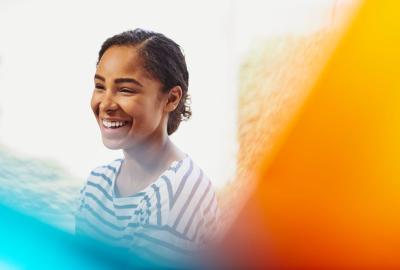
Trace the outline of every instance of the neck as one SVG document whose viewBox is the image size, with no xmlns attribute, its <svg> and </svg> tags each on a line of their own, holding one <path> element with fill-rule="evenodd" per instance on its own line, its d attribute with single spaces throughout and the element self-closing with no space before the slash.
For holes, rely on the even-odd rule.
<svg viewBox="0 0 400 270">
<path fill-rule="evenodd" d="M 159 167 L 160 163 L 165 162 L 165 158 L 169 156 L 173 147 L 172 143 L 167 135 L 160 137 L 160 139 L 151 141 L 151 142 L 142 143 L 132 148 L 126 149 L 123 150 L 126 166 L 131 168 L 137 170 L 149 171 L 155 168 Z"/>
</svg>

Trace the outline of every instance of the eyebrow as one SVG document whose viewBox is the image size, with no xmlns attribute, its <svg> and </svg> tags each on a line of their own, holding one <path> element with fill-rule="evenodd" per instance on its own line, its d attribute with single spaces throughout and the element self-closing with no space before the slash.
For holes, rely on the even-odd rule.
<svg viewBox="0 0 400 270">
<path fill-rule="evenodd" d="M 114 83 L 133 83 L 138 85 L 142 87 L 144 86 L 138 81 L 132 78 L 118 78 L 114 80 Z M 95 74 L 94 78 L 97 79 L 101 80 L 101 81 L 105 82 L 105 78 L 104 77 L 97 74 Z"/>
</svg>

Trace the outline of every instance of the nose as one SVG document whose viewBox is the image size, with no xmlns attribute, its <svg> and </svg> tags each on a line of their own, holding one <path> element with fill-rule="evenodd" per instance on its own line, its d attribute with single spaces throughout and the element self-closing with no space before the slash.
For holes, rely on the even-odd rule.
<svg viewBox="0 0 400 270">
<path fill-rule="evenodd" d="M 114 111 L 118 109 L 118 104 L 117 104 L 111 91 L 107 91 L 100 103 L 100 110 L 102 111 L 109 112 Z"/>
</svg>

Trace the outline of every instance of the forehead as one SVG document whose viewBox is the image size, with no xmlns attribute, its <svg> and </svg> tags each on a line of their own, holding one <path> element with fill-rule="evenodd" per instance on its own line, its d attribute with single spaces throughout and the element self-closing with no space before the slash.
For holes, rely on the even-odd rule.
<svg viewBox="0 0 400 270">
<path fill-rule="evenodd" d="M 143 77 L 148 77 L 146 72 L 143 67 L 143 62 L 139 55 L 138 56 L 137 48 L 133 46 L 113 46 L 108 49 L 105 52 L 98 63 L 96 71 L 105 77 L 117 77 L 127 75 L 133 75 Z"/>
</svg>

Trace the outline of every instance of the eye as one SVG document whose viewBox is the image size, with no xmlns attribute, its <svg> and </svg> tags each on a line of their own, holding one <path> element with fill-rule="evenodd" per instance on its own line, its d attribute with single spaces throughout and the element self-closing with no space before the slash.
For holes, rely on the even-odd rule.
<svg viewBox="0 0 400 270">
<path fill-rule="evenodd" d="M 121 88 L 120 91 L 120 92 L 127 93 L 137 93 L 137 91 L 136 90 L 124 87 L 125 88 Z"/>
<path fill-rule="evenodd" d="M 95 84 L 95 90 L 104 90 L 104 86 L 100 84 Z"/>
</svg>

